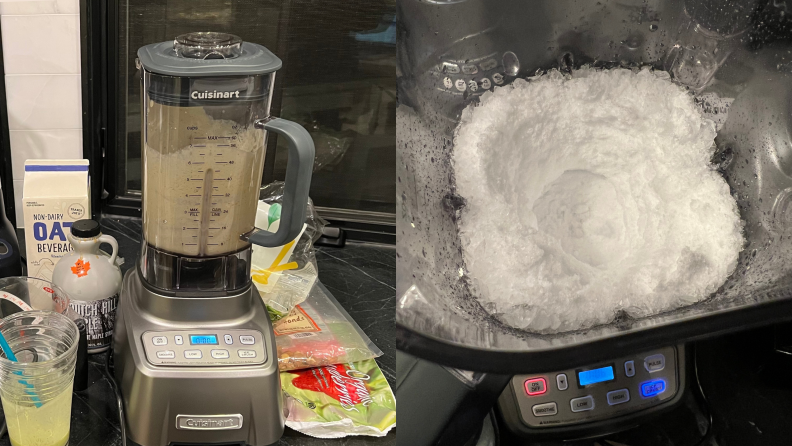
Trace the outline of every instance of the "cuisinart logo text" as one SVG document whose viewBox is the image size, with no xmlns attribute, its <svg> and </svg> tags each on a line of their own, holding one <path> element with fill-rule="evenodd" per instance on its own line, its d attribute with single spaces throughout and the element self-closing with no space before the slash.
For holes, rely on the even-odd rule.
<svg viewBox="0 0 792 446">
<path fill-rule="evenodd" d="M 235 414 L 233 415 L 203 415 L 199 416 L 189 415 L 177 415 L 176 420 L 176 425 L 177 429 L 194 430 L 218 430 L 241 429 L 243 418 L 241 414 Z"/>
<path fill-rule="evenodd" d="M 191 91 L 191 99 L 226 99 L 239 98 L 240 91 L 225 92 L 219 91 L 213 90 L 215 91 L 205 91 L 201 92 L 197 91 Z"/>
</svg>

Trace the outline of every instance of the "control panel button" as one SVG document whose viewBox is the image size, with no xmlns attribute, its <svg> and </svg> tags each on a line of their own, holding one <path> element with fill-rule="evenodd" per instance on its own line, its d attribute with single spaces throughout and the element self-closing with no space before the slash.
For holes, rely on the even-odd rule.
<svg viewBox="0 0 792 446">
<path fill-rule="evenodd" d="M 447 62 L 444 62 L 442 67 L 442 71 L 445 73 L 452 74 L 456 74 L 460 73 L 460 69 L 458 65 L 456 64 L 451 63 Z"/>
<path fill-rule="evenodd" d="M 593 397 L 591 395 L 573 399 L 570 402 L 572 412 L 580 412 L 593 410 L 595 406 Z"/>
<path fill-rule="evenodd" d="M 229 358 L 229 354 L 228 350 L 220 350 L 214 349 L 216 350 L 211 350 L 211 354 L 212 358 L 217 359 L 225 359 Z"/>
<path fill-rule="evenodd" d="M 233 339 L 232 335 L 228 334 L 224 335 L 224 340 L 225 344 L 230 345 L 234 344 L 233 343 Z"/>
<path fill-rule="evenodd" d="M 185 350 L 184 353 L 184 357 L 187 359 L 200 359 L 202 358 L 202 354 L 200 350 Z"/>
<path fill-rule="evenodd" d="M 241 343 L 245 345 L 253 345 L 255 342 L 255 338 L 252 336 L 247 335 L 243 335 L 239 337 Z"/>
<path fill-rule="evenodd" d="M 645 382 L 640 385 L 641 395 L 646 398 L 655 396 L 662 393 L 666 390 L 666 382 L 662 379 L 658 379 Z"/>
<path fill-rule="evenodd" d="M 537 377 L 539 378 L 531 378 L 525 381 L 524 385 L 526 393 L 530 396 L 539 395 L 546 393 L 547 387 L 545 378 Z"/>
<path fill-rule="evenodd" d="M 629 389 L 621 389 L 613 391 L 607 393 L 607 401 L 609 405 L 616 405 L 628 402 L 630 400 Z"/>
<path fill-rule="evenodd" d="M 256 356 L 256 352 L 252 350 L 238 350 L 238 356 L 241 358 L 255 358 Z"/>
<path fill-rule="evenodd" d="M 631 361 L 627 361 L 624 363 L 625 375 L 628 377 L 633 377 L 635 374 L 635 368 L 634 361 L 630 360 Z"/>
<path fill-rule="evenodd" d="M 167 337 L 163 336 L 156 336 L 152 338 L 152 341 L 155 346 L 162 346 L 167 345 Z"/>
<path fill-rule="evenodd" d="M 463 74 L 472 75 L 478 73 L 478 68 L 476 65 L 472 64 L 464 64 L 466 65 L 462 65 L 461 69 Z"/>
<path fill-rule="evenodd" d="M 644 360 L 644 365 L 647 371 L 651 373 L 663 370 L 665 366 L 665 358 L 663 354 L 656 354 L 646 357 Z"/>
<path fill-rule="evenodd" d="M 179 345 L 182 345 L 183 343 L 183 337 L 180 335 L 176 335 L 174 336 L 175 344 Z"/>
<path fill-rule="evenodd" d="M 464 79 L 457 79 L 454 84 L 455 87 L 458 91 L 463 92 L 467 89 L 467 85 Z"/>
<path fill-rule="evenodd" d="M 567 377 L 564 373 L 556 375 L 557 388 L 562 391 L 567 389 L 568 388 Z"/>
<path fill-rule="evenodd" d="M 490 59 L 486 61 L 481 63 L 480 65 L 482 69 L 483 70 L 487 71 L 495 68 L 499 65 L 498 64 L 497 60 L 493 59 Z"/>
<path fill-rule="evenodd" d="M 533 415 L 537 417 L 552 416 L 558 413 L 557 405 L 554 401 L 549 403 L 545 403 L 532 406 Z"/>
<path fill-rule="evenodd" d="M 165 351 L 158 351 L 156 354 L 157 358 L 162 359 L 174 359 L 175 357 L 175 352 L 171 350 L 167 350 Z"/>
</svg>

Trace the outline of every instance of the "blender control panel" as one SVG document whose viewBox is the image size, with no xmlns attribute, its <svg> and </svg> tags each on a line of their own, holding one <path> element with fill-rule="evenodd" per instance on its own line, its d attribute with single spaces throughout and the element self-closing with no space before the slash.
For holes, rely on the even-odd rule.
<svg viewBox="0 0 792 446">
<path fill-rule="evenodd" d="M 267 359 L 267 353 L 262 334 L 257 330 L 231 329 L 202 330 L 149 331 L 142 334 L 142 340 L 147 359 L 151 364 L 167 366 L 211 366 L 254 365 L 263 364 Z"/>
<path fill-rule="evenodd" d="M 635 412 L 660 404 L 674 397 L 678 390 L 678 378 L 676 352 L 675 347 L 667 347 L 590 366 L 548 373 L 528 375 L 518 375 L 512 378 L 511 389 L 515 395 L 523 422 L 531 428 L 555 427 L 600 420 Z"/>
</svg>

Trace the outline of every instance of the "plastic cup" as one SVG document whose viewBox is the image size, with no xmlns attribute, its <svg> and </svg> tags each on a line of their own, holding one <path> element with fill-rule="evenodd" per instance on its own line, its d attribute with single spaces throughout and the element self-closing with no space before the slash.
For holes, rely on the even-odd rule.
<svg viewBox="0 0 792 446">
<path fill-rule="evenodd" d="M 21 277 L 8 277 L 0 279 L 0 318 L 20 311 L 35 310 L 47 310 L 65 314 L 69 308 L 69 299 L 66 293 L 57 286 L 46 280 L 30 277 L 19 276 Z"/>
<path fill-rule="evenodd" d="M 79 336 L 77 325 L 67 316 L 51 311 L 36 310 L 15 313 L 0 320 L 0 330 L 19 362 L 10 361 L 4 352 L 0 354 L 0 397 L 5 415 L 9 435 L 12 446 L 66 446 L 69 438 L 72 392 Z"/>
</svg>

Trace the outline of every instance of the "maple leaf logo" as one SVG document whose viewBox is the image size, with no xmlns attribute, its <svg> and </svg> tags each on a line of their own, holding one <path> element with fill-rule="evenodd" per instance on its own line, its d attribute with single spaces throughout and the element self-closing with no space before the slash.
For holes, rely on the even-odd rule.
<svg viewBox="0 0 792 446">
<path fill-rule="evenodd" d="M 90 262 L 84 262 L 82 258 L 77 260 L 74 266 L 70 267 L 73 274 L 77 275 L 77 277 L 81 277 L 86 276 L 90 268 Z"/>
</svg>

